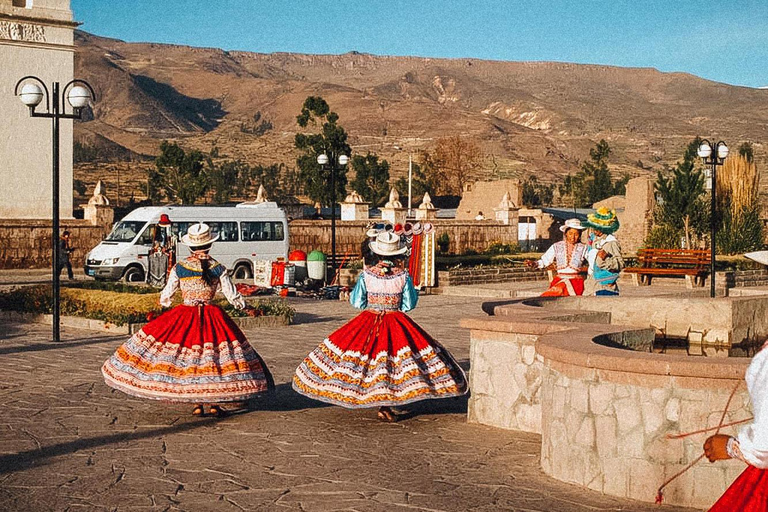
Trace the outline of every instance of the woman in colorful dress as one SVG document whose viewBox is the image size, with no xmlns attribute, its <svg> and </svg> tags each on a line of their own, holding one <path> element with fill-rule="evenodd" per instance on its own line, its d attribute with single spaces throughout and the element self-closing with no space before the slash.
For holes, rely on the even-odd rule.
<svg viewBox="0 0 768 512">
<path fill-rule="evenodd" d="M 406 270 L 401 267 L 406 247 L 400 247 L 400 237 L 391 232 L 381 232 L 371 244 L 371 251 L 380 258 L 376 265 L 366 268 L 359 278 L 349 300 L 353 306 L 364 311 L 325 339 L 298 367 L 293 378 L 293 389 L 310 398 L 348 408 L 362 408 L 379 407 L 378 419 L 388 422 L 397 421 L 391 408 L 425 399 L 461 396 L 467 392 L 467 380 L 463 371 L 447 350 L 434 340 L 404 313 L 416 307 L 418 295 Z"/>
<path fill-rule="evenodd" d="M 541 269 L 548 267 L 554 262 L 557 268 L 557 272 L 549 287 L 541 296 L 561 297 L 566 296 L 582 295 L 584 288 L 584 280 L 583 275 L 588 247 L 580 242 L 581 232 L 585 228 L 577 218 L 567 220 L 560 229 L 564 234 L 564 240 L 554 243 L 542 256 L 538 261 L 528 260 L 524 263 L 529 267 Z"/>
<path fill-rule="evenodd" d="M 588 215 L 587 225 L 592 231 L 589 238 L 589 250 L 587 257 L 589 268 L 584 294 L 598 296 L 614 296 L 619 295 L 619 288 L 617 282 L 621 271 L 625 265 L 622 257 L 620 244 L 614 234 L 619 228 L 619 221 L 614 210 L 602 207 L 597 209 L 596 213 Z"/>
<path fill-rule="evenodd" d="M 768 508 L 768 351 L 765 343 L 760 351 L 753 358 L 746 372 L 745 378 L 750 397 L 754 418 L 752 423 L 741 429 L 736 437 L 720 434 L 709 437 L 704 443 L 704 451 L 710 462 L 734 458 L 744 461 L 748 466 L 710 510 L 710 512 L 765 512 Z"/>
<path fill-rule="evenodd" d="M 241 402 L 274 388 L 273 379 L 264 362 L 248 342 L 244 334 L 225 312 L 211 302 L 217 291 L 221 290 L 229 302 L 238 309 L 247 308 L 244 299 L 236 290 L 223 265 L 209 256 L 210 247 L 219 236 L 212 236 L 209 226 L 201 223 L 190 227 L 182 242 L 192 250 L 191 256 L 175 265 L 160 296 L 160 305 L 170 307 L 173 294 L 181 288 L 183 303 L 148 323 L 117 350 L 103 365 L 102 372 L 107 385 L 136 397 L 194 404 L 193 415 L 204 415 L 207 404 L 212 415 L 223 416 L 226 412 L 220 404 L 227 402 Z"/>
</svg>

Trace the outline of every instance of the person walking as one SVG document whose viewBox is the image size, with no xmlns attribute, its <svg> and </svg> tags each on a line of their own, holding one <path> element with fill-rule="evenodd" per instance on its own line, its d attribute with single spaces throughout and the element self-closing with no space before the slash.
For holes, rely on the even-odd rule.
<svg viewBox="0 0 768 512">
<path fill-rule="evenodd" d="M 194 404 L 193 415 L 204 415 L 206 405 L 212 415 L 222 416 L 226 413 L 221 403 L 244 401 L 274 388 L 274 381 L 264 361 L 248 342 L 244 334 L 226 313 L 211 302 L 218 289 L 236 309 L 243 309 L 247 307 L 243 298 L 237 291 L 228 275 L 224 266 L 209 256 L 209 251 L 218 236 L 212 236 L 208 225 L 200 223 L 190 227 L 181 240 L 193 253 L 175 265 L 160 296 L 160 305 L 170 308 L 173 295 L 180 289 L 184 303 L 168 311 L 147 324 L 118 349 L 102 366 L 102 372 L 107 385 L 136 397 Z"/>
<path fill-rule="evenodd" d="M 70 254 L 75 251 L 71 243 L 71 234 L 67 229 L 61 233 L 59 244 L 59 252 L 57 273 L 61 274 L 62 270 L 66 267 L 69 281 L 74 279 L 72 265 L 70 259 Z"/>
<path fill-rule="evenodd" d="M 589 237 L 590 249 L 586 256 L 589 264 L 588 277 L 585 284 L 584 295 L 607 296 L 614 296 L 619 295 L 619 288 L 617 282 L 621 271 L 625 265 L 621 253 L 621 246 L 614 234 L 620 227 L 619 221 L 614 210 L 602 207 L 593 214 L 588 214 L 587 225 L 592 231 Z"/>
<path fill-rule="evenodd" d="M 379 407 L 378 418 L 386 423 L 398 420 L 391 408 L 425 399 L 463 396 L 468 388 L 466 376 L 451 354 L 404 313 L 416 307 L 418 294 L 402 261 L 406 248 L 401 246 L 400 237 L 392 232 L 383 231 L 370 244 L 371 251 L 378 259 L 376 264 L 365 269 L 359 278 L 350 298 L 351 304 L 362 312 L 326 338 L 298 367 L 293 378 L 293 387 L 298 393 L 313 399 L 347 408 L 364 408 Z"/>
<path fill-rule="evenodd" d="M 565 221 L 564 225 L 560 227 L 564 239 L 551 245 L 539 260 L 528 260 L 524 262 L 527 267 L 535 269 L 543 269 L 554 263 L 557 271 L 548 288 L 541 296 L 557 297 L 582 295 L 584 288 L 584 274 L 588 247 L 580 242 L 582 230 L 586 229 L 576 217 Z"/>
</svg>

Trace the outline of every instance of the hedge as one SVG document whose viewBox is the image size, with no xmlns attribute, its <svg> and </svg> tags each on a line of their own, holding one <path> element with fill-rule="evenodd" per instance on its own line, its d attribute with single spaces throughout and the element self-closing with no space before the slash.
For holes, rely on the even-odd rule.
<svg viewBox="0 0 768 512">
<path fill-rule="evenodd" d="M 74 287 L 68 286 L 61 289 L 60 311 L 62 315 L 75 316 L 99 320 L 117 325 L 145 322 L 163 313 L 159 303 L 160 292 L 156 290 L 127 293 L 97 289 L 93 290 L 85 287 Z M 52 310 L 52 288 L 47 285 L 38 285 L 18 289 L 0 294 L 0 309 L 25 313 L 50 314 Z M 276 299 L 261 300 L 254 303 L 248 302 L 253 307 L 252 312 L 236 310 L 223 298 L 217 298 L 212 302 L 223 308 L 232 317 L 259 316 L 285 316 L 290 322 L 295 312 L 284 300 Z M 181 303 L 181 297 L 177 294 L 172 302 L 174 306 Z"/>
</svg>

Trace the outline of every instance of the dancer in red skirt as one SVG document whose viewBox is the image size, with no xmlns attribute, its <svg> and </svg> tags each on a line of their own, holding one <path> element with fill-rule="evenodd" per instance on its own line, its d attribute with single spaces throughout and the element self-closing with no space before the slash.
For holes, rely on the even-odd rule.
<svg viewBox="0 0 768 512">
<path fill-rule="evenodd" d="M 274 387 L 272 376 L 261 358 L 249 344 L 244 334 L 225 312 L 211 302 L 219 288 L 236 309 L 246 308 L 245 301 L 235 288 L 224 267 L 208 255 L 211 245 L 219 236 L 212 237 L 209 226 L 201 223 L 191 226 L 181 241 L 193 251 L 191 256 L 175 265 L 161 294 L 160 305 L 170 308 L 172 296 L 180 288 L 184 302 L 146 325 L 119 348 L 103 365 L 102 372 L 107 385 L 136 397 L 169 401 L 195 403 L 193 414 L 204 415 L 204 405 L 210 405 L 210 413 L 217 416 L 226 414 L 220 403 L 247 400 Z"/>
<path fill-rule="evenodd" d="M 705 454 L 711 462 L 733 458 L 737 458 L 747 463 L 748 467 L 733 483 L 709 512 L 768 512 L 768 351 L 765 344 L 761 350 L 753 358 L 746 372 L 745 378 L 749 393 L 754 417 L 753 422 L 741 430 L 737 437 L 719 434 L 712 436 L 705 441 L 704 448 Z"/>
<path fill-rule="evenodd" d="M 584 279 L 582 275 L 586 270 L 585 266 L 588 248 L 585 244 L 580 243 L 581 231 L 585 228 L 577 218 L 567 220 L 560 229 L 564 234 L 564 240 L 554 243 L 542 256 L 539 260 L 526 260 L 524 265 L 534 269 L 543 269 L 555 262 L 557 269 L 557 273 L 550 284 L 549 288 L 541 296 L 561 297 L 566 296 L 582 295 L 584 288 Z"/>
<path fill-rule="evenodd" d="M 459 396 L 467 392 L 467 377 L 452 356 L 404 313 L 415 307 L 418 297 L 407 271 L 396 265 L 394 261 L 401 260 L 406 248 L 400 246 L 400 237 L 391 232 L 381 232 L 370 245 L 371 251 L 381 259 L 376 265 L 366 268 L 360 277 L 350 297 L 353 306 L 364 311 L 325 339 L 298 367 L 293 378 L 293 387 L 297 392 L 314 399 L 349 408 L 379 407 L 378 418 L 389 422 L 397 420 L 390 407 L 430 398 L 441 398 Z"/>
</svg>

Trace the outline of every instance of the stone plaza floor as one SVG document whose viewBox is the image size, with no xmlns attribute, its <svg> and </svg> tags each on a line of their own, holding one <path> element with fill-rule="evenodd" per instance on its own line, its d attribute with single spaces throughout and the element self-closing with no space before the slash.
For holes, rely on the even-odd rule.
<svg viewBox="0 0 768 512">
<path fill-rule="evenodd" d="M 190 406 L 133 399 L 104 385 L 99 367 L 125 337 L 63 328 L 61 344 L 50 344 L 50 326 L 35 324 L 0 324 L 0 394 L 3 408 L 0 417 L 0 510 L 17 511 L 141 511 L 274 511 L 468 511 L 682 511 L 686 509 L 616 499 L 553 480 L 539 470 L 540 436 L 466 423 L 467 398 L 420 402 L 408 407 L 404 419 L 394 425 L 377 422 L 375 409 L 350 411 L 306 399 L 290 389 L 290 378 L 299 361 L 327 335 L 356 313 L 346 302 L 292 299 L 298 312 L 293 326 L 249 329 L 246 334 L 273 372 L 278 389 L 274 395 L 257 399 L 254 410 L 220 419 L 192 417 Z M 454 354 L 466 369 L 469 365 L 469 333 L 458 327 L 459 318 L 481 314 L 482 298 L 438 295 L 422 297 L 412 317 Z"/>
</svg>

